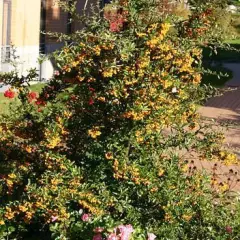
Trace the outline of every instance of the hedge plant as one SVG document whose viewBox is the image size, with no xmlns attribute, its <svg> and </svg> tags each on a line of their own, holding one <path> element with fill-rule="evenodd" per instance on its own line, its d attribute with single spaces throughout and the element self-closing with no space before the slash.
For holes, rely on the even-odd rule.
<svg viewBox="0 0 240 240">
<path fill-rule="evenodd" d="M 60 34 L 59 39 L 66 42 L 66 46 L 54 54 L 58 69 L 53 77 L 39 94 L 31 92 L 24 81 L 19 83 L 17 75 L 7 74 L 2 77 L 3 81 L 12 84 L 5 97 L 18 97 L 22 103 L 16 107 L 12 106 L 9 114 L 1 116 L 0 127 L 0 171 L 1 175 L 0 182 L 0 233 L 1 239 L 75 239 L 84 240 L 177 239 L 239 239 L 239 222 L 238 203 L 234 198 L 229 202 L 225 193 L 229 190 L 228 182 L 219 184 L 202 171 L 197 170 L 189 153 L 195 152 L 199 159 L 208 159 L 228 164 L 237 163 L 234 155 L 221 150 L 223 135 L 212 130 L 209 125 L 203 124 L 197 111 L 197 105 L 209 94 L 200 86 L 202 71 L 202 45 L 218 41 L 212 25 L 213 18 L 211 6 L 192 9 L 191 14 L 187 20 L 182 21 L 159 5 L 162 1 L 144 0 L 118 0 L 108 11 L 102 12 L 95 9 L 91 16 L 84 15 L 78 16 L 73 8 L 62 2 L 62 7 L 71 12 L 72 16 L 85 24 L 82 30 L 67 36 Z M 188 163 L 184 155 L 191 159 Z"/>
</svg>

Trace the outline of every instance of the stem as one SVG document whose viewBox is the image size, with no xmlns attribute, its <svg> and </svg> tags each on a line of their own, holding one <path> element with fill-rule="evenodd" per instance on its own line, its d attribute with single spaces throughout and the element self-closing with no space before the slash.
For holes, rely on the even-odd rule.
<svg viewBox="0 0 240 240">
<path fill-rule="evenodd" d="M 86 0 L 85 3 L 84 7 L 84 11 L 85 11 L 88 3 L 88 0 Z"/>
</svg>

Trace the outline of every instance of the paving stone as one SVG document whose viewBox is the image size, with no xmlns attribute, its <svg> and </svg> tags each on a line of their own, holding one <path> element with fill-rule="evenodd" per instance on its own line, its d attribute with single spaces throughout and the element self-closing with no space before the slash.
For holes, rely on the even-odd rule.
<svg viewBox="0 0 240 240">
<path fill-rule="evenodd" d="M 230 88 L 225 91 L 223 95 L 215 97 L 209 100 L 206 105 L 200 108 L 199 112 L 201 116 L 207 119 L 213 119 L 216 124 L 216 128 L 220 128 L 223 132 L 226 138 L 225 143 L 225 147 L 234 153 L 240 158 L 240 88 Z M 232 191 L 240 192 L 240 166 L 236 165 L 226 166 L 215 162 L 201 161 L 197 159 L 194 162 L 198 170 L 199 169 L 203 169 L 207 172 L 215 176 L 218 182 L 229 182 L 230 187 Z M 240 74 L 238 80 L 240 87 Z"/>
</svg>

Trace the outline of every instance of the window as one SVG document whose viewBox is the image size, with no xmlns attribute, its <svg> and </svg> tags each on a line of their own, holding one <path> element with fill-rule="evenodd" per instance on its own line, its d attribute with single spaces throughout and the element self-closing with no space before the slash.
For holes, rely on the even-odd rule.
<svg viewBox="0 0 240 240">
<path fill-rule="evenodd" d="M 4 63 L 8 63 L 10 60 L 11 50 L 11 46 L 2 46 L 1 49 L 1 62 Z"/>
</svg>

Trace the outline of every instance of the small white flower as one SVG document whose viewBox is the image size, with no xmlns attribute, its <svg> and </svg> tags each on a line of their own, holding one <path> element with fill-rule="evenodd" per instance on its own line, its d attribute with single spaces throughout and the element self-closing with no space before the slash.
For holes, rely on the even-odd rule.
<svg viewBox="0 0 240 240">
<path fill-rule="evenodd" d="M 152 233 L 148 233 L 147 236 L 148 236 L 148 240 L 154 240 L 156 237 L 156 235 Z"/>
<path fill-rule="evenodd" d="M 178 91 L 176 87 L 173 87 L 172 89 L 172 93 L 177 93 Z"/>
</svg>

